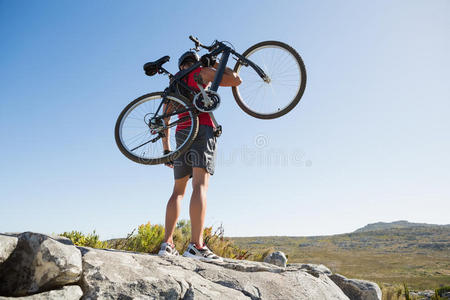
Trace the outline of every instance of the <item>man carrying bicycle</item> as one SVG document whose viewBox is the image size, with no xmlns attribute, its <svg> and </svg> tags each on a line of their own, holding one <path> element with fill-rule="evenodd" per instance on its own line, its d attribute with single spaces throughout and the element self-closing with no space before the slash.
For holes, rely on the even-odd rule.
<svg viewBox="0 0 450 300">
<path fill-rule="evenodd" d="M 206 212 L 206 197 L 210 175 L 214 175 L 214 167 L 217 137 L 213 134 L 215 128 L 209 113 L 203 112 L 198 115 L 199 123 L 199 132 L 189 150 L 172 162 L 165 164 L 169 167 L 174 169 L 174 177 L 175 181 L 173 191 L 166 206 L 165 229 L 165 237 L 159 252 L 160 256 L 179 255 L 173 242 L 173 233 L 180 213 L 181 203 L 185 193 L 188 181 L 191 177 L 193 189 L 190 202 L 191 236 L 191 241 L 183 256 L 192 258 L 219 261 L 223 259 L 216 255 L 203 243 L 203 231 Z M 179 58 L 178 65 L 180 71 L 189 68 L 198 61 L 202 61 L 202 66 L 194 70 L 184 77 L 184 81 L 192 88 L 199 92 L 198 84 L 202 84 L 205 89 L 214 79 L 218 64 L 213 57 L 207 54 L 199 58 L 196 52 L 188 51 Z M 238 86 L 241 82 L 239 75 L 226 67 L 220 86 Z M 183 135 L 183 130 L 187 130 L 190 124 L 179 123 L 176 129 L 176 134 L 177 143 Z M 170 152 L 168 141 L 166 137 L 163 141 L 163 146 L 166 153 Z M 188 92 L 180 88 L 180 93 L 192 100 Z"/>
</svg>

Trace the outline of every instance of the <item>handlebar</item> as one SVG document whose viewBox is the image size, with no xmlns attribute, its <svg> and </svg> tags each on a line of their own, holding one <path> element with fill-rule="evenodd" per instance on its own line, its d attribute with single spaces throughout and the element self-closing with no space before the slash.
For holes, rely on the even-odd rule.
<svg viewBox="0 0 450 300">
<path fill-rule="evenodd" d="M 197 46 L 197 44 L 200 45 L 201 44 L 198 39 L 199 38 L 194 37 L 191 35 L 190 34 L 189 39 L 195 43 Z"/>
<path fill-rule="evenodd" d="M 195 49 L 196 51 L 200 51 L 199 47 L 201 47 L 210 51 L 216 46 L 217 42 L 218 41 L 214 41 L 212 45 L 210 46 L 206 46 L 204 45 L 199 41 L 197 37 L 193 37 L 191 34 L 189 37 L 189 39 L 195 43 Z"/>
</svg>

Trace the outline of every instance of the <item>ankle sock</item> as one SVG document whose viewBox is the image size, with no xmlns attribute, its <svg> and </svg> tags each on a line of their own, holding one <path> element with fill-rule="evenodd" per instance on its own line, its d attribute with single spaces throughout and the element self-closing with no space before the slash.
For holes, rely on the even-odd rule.
<svg viewBox="0 0 450 300">
<path fill-rule="evenodd" d="M 203 242 L 203 246 L 200 246 L 195 243 L 193 243 L 195 247 L 196 248 L 200 250 L 203 249 L 205 244 Z"/>
</svg>

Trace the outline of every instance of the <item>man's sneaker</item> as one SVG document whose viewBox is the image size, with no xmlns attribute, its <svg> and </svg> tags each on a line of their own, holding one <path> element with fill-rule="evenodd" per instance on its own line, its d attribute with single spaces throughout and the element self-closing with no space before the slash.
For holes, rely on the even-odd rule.
<svg viewBox="0 0 450 300">
<path fill-rule="evenodd" d="M 169 243 L 164 242 L 164 243 L 161 244 L 161 248 L 159 252 L 158 253 L 159 256 L 178 256 L 179 254 L 177 250 L 176 250 L 174 245 Z"/>
<path fill-rule="evenodd" d="M 183 254 L 184 257 L 188 257 L 207 261 L 216 261 L 223 262 L 222 258 L 216 255 L 205 245 L 204 244 L 202 248 L 197 248 L 194 243 L 190 243 L 187 248 L 185 252 Z"/>
</svg>

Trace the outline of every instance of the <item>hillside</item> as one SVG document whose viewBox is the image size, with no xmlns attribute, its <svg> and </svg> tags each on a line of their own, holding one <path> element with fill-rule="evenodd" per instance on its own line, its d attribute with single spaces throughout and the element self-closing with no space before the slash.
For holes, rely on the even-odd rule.
<svg viewBox="0 0 450 300">
<path fill-rule="evenodd" d="M 340 273 L 353 278 L 362 278 L 380 283 L 398 284 L 404 282 L 417 289 L 435 288 L 441 285 L 450 285 L 450 226 L 446 225 L 420 226 L 406 226 L 398 228 L 393 223 L 393 228 L 379 229 L 380 228 L 371 224 L 351 233 L 327 236 L 300 237 L 282 236 L 252 237 L 239 237 L 231 238 L 238 246 L 254 250 L 272 247 L 287 253 L 290 263 L 301 262 L 324 264 L 331 268 L 333 272 Z M 375 227 L 379 228 L 375 230 L 366 230 Z"/>
<path fill-rule="evenodd" d="M 423 227 L 442 227 L 442 226 L 450 228 L 450 225 L 441 225 L 422 223 L 414 223 L 403 220 L 392 222 L 386 223 L 388 222 L 382 222 L 372 223 L 365 226 L 354 231 L 355 232 L 361 232 L 378 230 L 389 229 L 400 228 Z"/>
</svg>

